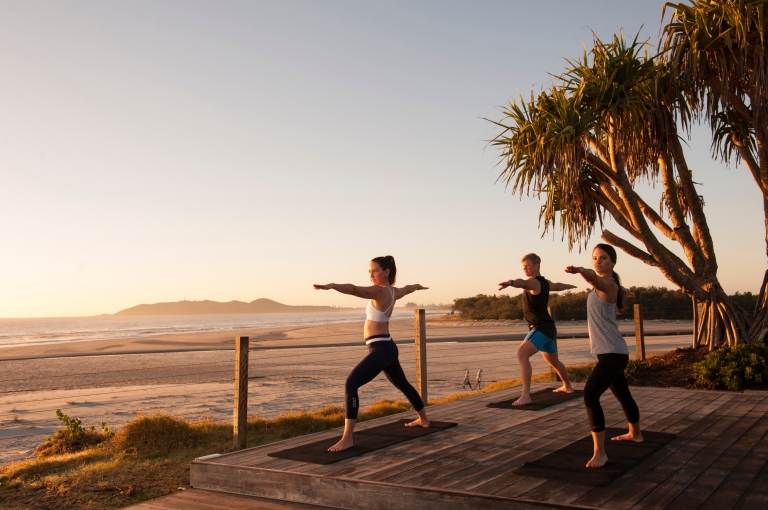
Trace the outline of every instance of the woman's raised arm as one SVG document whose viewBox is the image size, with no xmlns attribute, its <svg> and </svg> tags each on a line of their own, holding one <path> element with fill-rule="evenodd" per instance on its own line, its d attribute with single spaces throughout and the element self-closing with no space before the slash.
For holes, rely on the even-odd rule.
<svg viewBox="0 0 768 510">
<path fill-rule="evenodd" d="M 579 274 L 592 286 L 599 291 L 613 298 L 609 301 L 614 301 L 618 290 L 618 284 L 611 278 L 599 276 L 594 270 L 573 266 L 567 266 L 565 272 L 572 274 Z"/>
<path fill-rule="evenodd" d="M 419 284 L 412 285 L 407 285 L 403 287 L 396 288 L 396 299 L 399 299 L 409 294 L 418 290 L 427 290 L 428 288 L 423 286 Z"/>
<path fill-rule="evenodd" d="M 351 284 L 339 284 L 332 283 L 324 285 L 316 284 L 312 286 L 317 290 L 334 290 L 338 292 L 366 299 L 379 299 L 384 297 L 384 287 L 378 286 L 361 287 Z"/>
</svg>

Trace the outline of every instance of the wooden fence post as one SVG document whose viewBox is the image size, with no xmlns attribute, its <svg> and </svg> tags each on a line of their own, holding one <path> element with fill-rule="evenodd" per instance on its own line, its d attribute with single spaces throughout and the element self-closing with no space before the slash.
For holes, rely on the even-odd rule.
<svg viewBox="0 0 768 510">
<path fill-rule="evenodd" d="M 426 332 L 425 313 L 425 309 L 414 309 L 414 315 L 415 337 L 415 346 L 414 346 L 416 361 L 416 389 L 425 405 L 428 401 L 427 376 Z"/>
<path fill-rule="evenodd" d="M 550 365 L 549 368 L 550 376 L 550 380 L 553 381 L 557 382 L 561 382 L 561 380 L 554 368 Z M 547 308 L 548 314 L 549 312 L 550 317 L 554 319 L 554 317 L 550 306 L 548 306 Z M 555 344 L 555 348 L 557 349 L 557 338 L 553 339 L 553 343 Z"/>
<path fill-rule="evenodd" d="M 634 319 L 635 325 L 636 347 L 636 358 L 639 360 L 645 360 L 646 358 L 644 338 L 643 319 L 642 312 L 642 304 L 634 304 Z"/>
<path fill-rule="evenodd" d="M 249 350 L 249 337 L 236 337 L 235 342 L 234 396 L 233 431 L 234 446 L 238 449 L 243 449 L 246 445 L 247 409 L 248 386 Z"/>
</svg>

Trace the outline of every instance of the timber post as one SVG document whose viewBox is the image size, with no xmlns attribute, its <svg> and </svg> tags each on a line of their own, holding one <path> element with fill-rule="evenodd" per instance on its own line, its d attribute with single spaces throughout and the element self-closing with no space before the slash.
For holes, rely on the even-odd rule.
<svg viewBox="0 0 768 510">
<path fill-rule="evenodd" d="M 414 347 L 416 362 L 416 389 L 425 405 L 427 404 L 428 399 L 427 376 L 426 332 L 425 313 L 425 309 L 414 309 L 415 344 Z"/>
<path fill-rule="evenodd" d="M 639 360 L 645 360 L 646 358 L 643 323 L 642 306 L 641 304 L 634 304 L 634 318 L 635 326 L 636 348 L 636 358 Z"/>
<path fill-rule="evenodd" d="M 249 337 L 236 337 L 235 344 L 234 395 L 233 426 L 233 438 L 235 448 L 241 449 L 246 447 L 247 410 L 249 356 Z"/>
</svg>

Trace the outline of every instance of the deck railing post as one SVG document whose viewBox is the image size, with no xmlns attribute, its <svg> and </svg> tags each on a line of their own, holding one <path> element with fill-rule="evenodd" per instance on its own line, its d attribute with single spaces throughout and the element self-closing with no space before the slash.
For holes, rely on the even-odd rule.
<svg viewBox="0 0 768 510">
<path fill-rule="evenodd" d="M 643 323 L 642 306 L 641 304 L 634 304 L 634 318 L 635 326 L 636 348 L 636 358 L 639 360 L 646 360 Z"/>
<path fill-rule="evenodd" d="M 425 314 L 425 309 L 414 309 L 414 315 L 415 337 L 415 346 L 414 346 L 416 361 L 416 389 L 425 405 L 426 405 L 428 400 L 427 377 L 426 329 Z"/>
<path fill-rule="evenodd" d="M 234 394 L 233 431 L 234 448 L 241 449 L 245 448 L 246 444 L 247 410 L 249 357 L 249 337 L 236 337 L 235 342 Z"/>
<path fill-rule="evenodd" d="M 551 381 L 560 382 L 561 380 L 554 368 L 550 365 L 549 368 L 550 375 L 550 379 Z M 551 318 L 554 320 L 554 316 L 550 306 L 549 307 L 548 305 L 547 310 Z M 555 345 L 555 349 L 557 350 L 557 341 L 556 337 L 553 341 Z"/>
</svg>

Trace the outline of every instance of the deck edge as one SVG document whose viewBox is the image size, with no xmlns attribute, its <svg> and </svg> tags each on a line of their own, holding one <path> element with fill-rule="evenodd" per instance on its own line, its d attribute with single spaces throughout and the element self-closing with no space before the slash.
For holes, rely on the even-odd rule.
<svg viewBox="0 0 768 510">
<path fill-rule="evenodd" d="M 225 465 L 212 462 L 193 461 L 190 466 L 190 484 L 193 488 L 255 496 L 271 499 L 359 510 L 385 510 L 410 509 L 417 506 L 423 510 L 475 510 L 479 508 L 490 510 L 529 510 L 546 508 L 565 509 L 588 509 L 583 506 L 542 502 L 524 499 L 480 494 L 427 487 L 420 487 L 338 477 L 320 476 L 272 469 Z"/>
</svg>

